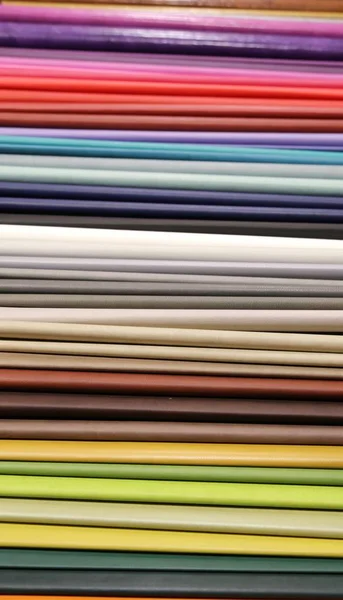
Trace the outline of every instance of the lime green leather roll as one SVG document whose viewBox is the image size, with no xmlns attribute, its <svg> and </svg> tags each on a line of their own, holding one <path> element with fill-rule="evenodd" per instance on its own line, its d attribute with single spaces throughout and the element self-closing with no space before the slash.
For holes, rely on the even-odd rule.
<svg viewBox="0 0 343 600">
<path fill-rule="evenodd" d="M 343 520 L 341 511 L 320 511 L 243 508 L 227 507 L 181 506 L 166 504 L 157 504 L 89 502 L 4 498 L 1 501 L 1 519 L 5 522 L 93 526 L 100 527 L 122 527 L 144 529 L 255 534 L 253 535 L 280 535 L 302 537 L 343 539 Z"/>
<path fill-rule="evenodd" d="M 2 475 L 0 479 L 0 485 L 1 495 L 5 497 L 44 498 L 81 500 L 93 500 L 125 502 L 146 502 L 151 503 L 249 506 L 322 509 L 343 510 L 343 487 L 338 487 L 287 485 L 235 483 L 191 482 L 146 480 L 143 486 L 141 480 L 84 478 L 58 478 L 50 477 Z"/>
<path fill-rule="evenodd" d="M 0 543 L 2 547 L 80 549 L 133 551 L 150 552 L 175 552 L 205 554 L 236 554 L 268 556 L 298 556 L 343 558 L 343 540 L 287 537 L 281 536 L 260 536 L 213 533 L 168 531 L 91 527 L 19 524 L 14 523 L 0 523 Z"/>
<path fill-rule="evenodd" d="M 343 486 L 343 469 L 336 469 L 252 467 L 228 467 L 181 465 L 159 465 L 91 463 L 52 462 L 7 461 L 0 461 L 0 475 L 23 475 L 54 476 L 129 479 L 145 479 L 185 481 L 199 481 L 255 483 L 272 483 L 312 485 Z"/>
</svg>

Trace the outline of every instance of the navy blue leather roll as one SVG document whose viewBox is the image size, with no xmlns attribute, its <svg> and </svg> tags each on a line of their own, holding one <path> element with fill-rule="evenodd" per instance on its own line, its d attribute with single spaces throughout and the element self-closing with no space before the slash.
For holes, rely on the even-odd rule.
<svg viewBox="0 0 343 600">
<path fill-rule="evenodd" d="M 21 594 L 68 595 L 133 597 L 206 598 L 281 599 L 285 600 L 300 599 L 318 600 L 341 599 L 343 595 L 343 574 L 293 573 L 243 573 L 223 573 L 148 571 L 131 571 L 129 577 L 127 571 L 56 570 L 52 569 L 22 569 L 19 577 L 17 569 L 0 569 L 0 594 Z"/>
<path fill-rule="evenodd" d="M 3 197 L 0 200 L 0 212 L 14 212 L 48 214 L 83 215 L 132 217 L 175 218 L 215 219 L 220 218 L 236 220 L 279 221 L 287 221 L 321 223 L 343 223 L 343 210 L 320 208 L 277 207 L 241 206 L 188 205 L 184 204 L 150 203 L 107 201 L 91 201 L 68 199 L 17 198 Z"/>
<path fill-rule="evenodd" d="M 343 39 L 318 36 L 237 33 L 198 32 L 171 30 L 158 30 L 143 28 L 121 29 L 110 27 L 24 23 L 7 23 L 0 23 L 0 45 L 9 47 L 107 51 L 153 52 L 165 54 L 174 53 L 193 55 L 230 56 L 332 60 L 341 60 L 343 56 Z"/>
<path fill-rule="evenodd" d="M 216 191 L 211 192 L 199 190 L 182 190 L 146 188 L 127 188 L 102 186 L 63 184 L 27 183 L 0 181 L 0 197 L 23 197 L 36 199 L 41 198 L 46 198 L 78 200 L 107 201 L 113 200 L 125 202 L 142 202 L 170 204 L 186 204 L 222 206 L 275 206 L 286 207 L 343 209 L 343 197 L 273 194 L 224 192 Z"/>
</svg>

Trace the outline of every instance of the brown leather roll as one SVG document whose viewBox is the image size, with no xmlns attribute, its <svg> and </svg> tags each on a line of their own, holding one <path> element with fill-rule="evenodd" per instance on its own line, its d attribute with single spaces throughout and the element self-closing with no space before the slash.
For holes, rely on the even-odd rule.
<svg viewBox="0 0 343 600">
<path fill-rule="evenodd" d="M 13 392 L 0 392 L 0 418 L 11 419 L 16 417 L 38 419 L 107 419 L 150 420 L 208 422 L 244 422 L 267 423 L 343 424 L 343 403 L 339 402 L 302 400 L 246 400 L 242 398 L 167 397 L 139 396 L 76 394 L 68 394 Z"/>
<path fill-rule="evenodd" d="M 229 377 L 147 374 L 91 372 L 82 371 L 23 369 L 0 369 L 0 385 L 1 389 L 77 391 L 109 393 L 138 393 L 158 395 L 167 394 L 186 396 L 196 396 L 200 393 L 210 396 L 254 398 L 306 398 L 314 400 L 323 399 L 341 400 L 343 393 L 343 381 L 316 379 L 299 379 L 295 380 L 282 378 L 277 379 L 253 377 Z"/>
<path fill-rule="evenodd" d="M 97 114 L 87 115 L 70 113 L 62 114 L 56 114 L 0 111 L 0 126 L 24 126 L 84 128 L 86 122 L 89 129 L 109 129 L 162 130 L 230 132 L 232 131 L 271 132 L 336 133 L 343 132 L 343 119 L 332 119 L 272 118 L 230 118 L 179 116 L 161 116 L 109 115 Z"/>
<path fill-rule="evenodd" d="M 0 424 L 0 439 L 47 440 L 113 441 L 147 441 L 156 442 L 160 441 L 179 442 L 276 444 L 319 445 L 343 445 L 343 426 L 330 426 L 255 424 L 208 423 L 129 421 L 87 421 L 45 420 L 1 419 Z"/>
</svg>

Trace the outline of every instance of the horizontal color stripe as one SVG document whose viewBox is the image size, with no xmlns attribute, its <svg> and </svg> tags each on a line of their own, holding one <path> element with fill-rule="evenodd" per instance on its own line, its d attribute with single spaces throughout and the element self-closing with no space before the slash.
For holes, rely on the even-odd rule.
<svg viewBox="0 0 343 600">
<path fill-rule="evenodd" d="M 325 447 L 315 446 L 255 445 L 221 444 L 199 444 L 107 442 L 69 442 L 2 440 L 0 444 L 0 460 L 30 460 L 80 462 L 115 462 L 166 464 L 198 464 L 211 465 L 252 466 L 303 467 L 328 468 L 343 468 L 343 448 L 338 446 Z"/>
<path fill-rule="evenodd" d="M 39 525 L 0 523 L 0 542 L 3 547 L 81 549 L 162 552 L 191 552 L 199 554 L 234 554 L 294 556 L 322 557 L 343 558 L 343 540 L 265 536 L 253 536 L 233 534 L 200 533 L 194 532 L 171 532 L 152 530 L 117 529 L 94 527 Z M 56 580 L 60 584 L 66 579 L 61 577 L 60 573 L 56 572 Z M 16 574 L 15 582 L 25 581 L 22 575 L 19 581 L 17 570 L 13 570 Z M 125 573 L 125 580 L 128 584 L 130 578 Z M 37 576 L 39 581 L 41 576 L 38 570 Z M 256 573 L 253 580 L 256 587 Z M 223 596 L 227 597 L 228 589 Z M 242 583 L 242 578 L 240 574 L 239 579 Z M 341 593 L 338 588 L 339 598 Z M 13 587 L 12 593 L 16 592 Z M 82 582 L 87 583 L 84 578 Z M 30 591 L 26 588 L 25 592 Z"/>
<path fill-rule="evenodd" d="M 340 512 L 281 510 L 266 509 L 268 510 L 231 508 L 191 507 L 170 505 L 109 503 L 99 502 L 67 502 L 69 501 L 7 499 L 3 498 L 1 502 L 2 510 L 1 520 L 6 522 L 111 527 L 166 530 L 238 533 L 262 535 L 280 535 L 300 537 L 343 539 L 343 524 Z"/>
</svg>

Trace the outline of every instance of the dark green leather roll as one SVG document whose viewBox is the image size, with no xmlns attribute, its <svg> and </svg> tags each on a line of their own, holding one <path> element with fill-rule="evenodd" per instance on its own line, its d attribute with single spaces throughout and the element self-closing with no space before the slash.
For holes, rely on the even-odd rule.
<svg viewBox="0 0 343 600">
<path fill-rule="evenodd" d="M 0 569 L 6 568 L 27 569 L 47 569 L 70 570 L 76 569 L 99 570 L 120 570 L 124 571 L 141 570 L 169 571 L 242 572 L 314 573 L 343 573 L 343 563 L 342 559 L 316 558 L 311 558 L 240 556 L 178 554 L 96 551 L 81 551 L 14 549 L 0 549 Z"/>
</svg>

